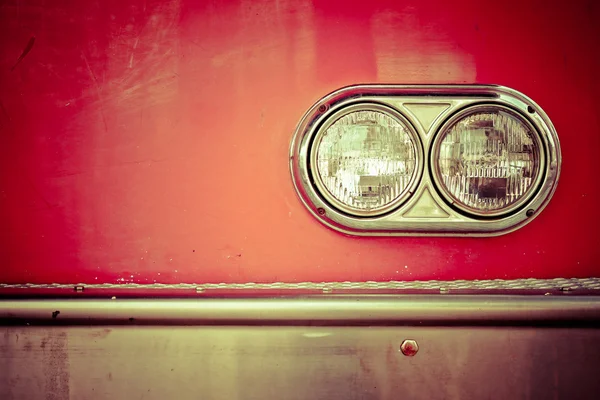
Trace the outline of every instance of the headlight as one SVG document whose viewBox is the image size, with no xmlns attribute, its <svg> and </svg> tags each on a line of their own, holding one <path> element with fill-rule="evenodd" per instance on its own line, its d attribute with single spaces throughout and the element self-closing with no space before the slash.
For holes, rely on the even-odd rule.
<svg viewBox="0 0 600 400">
<path fill-rule="evenodd" d="M 506 107 L 495 105 L 477 105 L 459 112 L 442 126 L 434 142 L 431 161 L 433 177 L 444 198 L 451 204 L 464 212 L 477 216 L 486 217 L 504 215 L 518 208 L 530 198 L 539 184 L 544 156 L 536 129 L 520 114 Z"/>
<path fill-rule="evenodd" d="M 406 119 L 398 113 L 386 107 L 375 104 L 358 104 L 344 108 L 327 119 L 320 128 L 315 138 L 311 153 L 313 177 L 318 188 L 331 205 L 346 213 L 359 216 L 374 216 L 387 212 L 405 200 L 417 178 L 418 166 L 421 160 L 417 135 L 414 129 Z"/>
<path fill-rule="evenodd" d="M 325 96 L 309 109 L 299 123 L 291 143 L 290 164 L 293 182 L 300 199 L 315 218 L 331 228 L 352 235 L 397 236 L 445 235 L 456 236 L 492 236 L 506 233 L 519 228 L 533 220 L 549 202 L 556 188 L 560 174 L 561 158 L 558 136 L 549 118 L 539 106 L 526 96 L 512 89 L 500 86 L 472 85 L 359 85 L 344 88 Z"/>
</svg>

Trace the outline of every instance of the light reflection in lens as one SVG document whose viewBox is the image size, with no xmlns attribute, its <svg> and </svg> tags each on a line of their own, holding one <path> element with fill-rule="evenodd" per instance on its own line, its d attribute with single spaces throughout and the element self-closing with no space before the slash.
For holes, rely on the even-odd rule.
<svg viewBox="0 0 600 400">
<path fill-rule="evenodd" d="M 532 189 L 539 172 L 539 151 L 532 128 L 509 110 L 489 108 L 467 114 L 452 124 L 442 133 L 437 163 L 437 167 L 443 188 L 457 204 L 479 213 L 496 213 L 511 207 L 527 196 Z"/>
<path fill-rule="evenodd" d="M 368 212 L 381 210 L 405 194 L 414 177 L 417 166 L 416 145 L 406 124 L 398 119 L 381 111 L 371 110 L 359 110 L 344 115 L 328 127 L 317 142 L 316 157 L 318 175 L 329 194 L 348 211 Z"/>
</svg>

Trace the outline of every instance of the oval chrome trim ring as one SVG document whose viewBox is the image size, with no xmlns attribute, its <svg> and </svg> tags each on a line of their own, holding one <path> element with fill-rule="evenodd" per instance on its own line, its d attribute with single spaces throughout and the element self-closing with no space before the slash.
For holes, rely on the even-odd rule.
<svg viewBox="0 0 600 400">
<path fill-rule="evenodd" d="M 530 222 L 545 208 L 556 189 L 560 174 L 561 158 L 559 140 L 553 125 L 543 110 L 528 97 L 513 89 L 494 85 L 358 85 L 340 89 L 320 99 L 308 110 L 299 122 L 291 142 L 290 155 L 290 167 L 293 184 L 301 201 L 315 218 L 325 225 L 342 233 L 360 236 L 497 236 L 516 230 Z M 326 199 L 314 181 L 310 157 L 311 147 L 319 127 L 335 113 L 344 108 L 358 103 L 362 104 L 375 103 L 396 111 L 407 119 L 415 129 L 420 141 L 424 156 L 422 173 L 410 195 L 383 214 L 374 216 L 355 216 L 341 211 Z M 535 128 L 545 162 L 540 167 L 540 183 L 526 202 L 511 210 L 511 214 L 504 214 L 485 218 L 466 213 L 449 204 L 438 188 L 432 173 L 432 151 L 434 142 L 444 123 L 470 107 L 482 104 L 505 107 L 521 115 Z"/>
</svg>

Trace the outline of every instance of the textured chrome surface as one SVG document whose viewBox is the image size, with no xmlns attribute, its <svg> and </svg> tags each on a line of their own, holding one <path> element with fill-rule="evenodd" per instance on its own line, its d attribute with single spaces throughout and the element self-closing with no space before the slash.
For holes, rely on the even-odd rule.
<svg viewBox="0 0 600 400">
<path fill-rule="evenodd" d="M 509 280 L 496 279 L 492 280 L 464 280 L 442 281 L 437 280 L 421 281 L 391 281 L 377 282 L 373 281 L 355 282 L 346 281 L 338 282 L 312 282 L 238 283 L 217 283 L 141 284 L 130 283 L 108 284 L 87 284 L 83 283 L 67 284 L 50 283 L 46 284 L 36 284 L 32 283 L 18 284 L 0 283 L 0 289 L 61 289 L 83 291 L 83 289 L 133 289 L 144 290 L 148 289 L 181 290 L 197 290 L 201 292 L 215 290 L 314 290 L 322 291 L 327 290 L 466 290 L 582 290 L 600 290 L 600 278 L 596 277 L 588 278 L 569 278 L 537 279 L 533 278 Z"/>
<path fill-rule="evenodd" d="M 356 400 L 361 399 L 574 399 L 597 398 L 600 388 L 598 373 L 600 366 L 600 331 L 595 329 L 504 327 L 253 327 L 244 326 L 217 327 L 164 327 L 140 326 L 62 327 L 4 327 L 0 340 L 0 399 L 158 399 L 287 399 L 291 400 L 322 399 Z M 399 348 L 403 338 L 412 338 L 419 343 L 419 353 L 413 357 L 404 357 Z"/>
<path fill-rule="evenodd" d="M 334 92 L 317 102 L 302 118 L 292 140 L 290 152 L 290 165 L 293 182 L 300 199 L 310 212 L 323 224 L 344 233 L 362 236 L 491 236 L 504 234 L 519 228 L 533 220 L 546 206 L 556 188 L 560 172 L 561 158 L 560 147 L 557 134 L 549 118 L 537 104 L 523 94 L 506 87 L 477 85 L 451 85 L 437 86 L 415 85 L 363 85 L 348 87 Z M 311 170 L 312 144 L 323 124 L 331 116 L 347 107 L 360 108 L 361 104 L 366 105 L 376 103 L 392 109 L 405 117 L 417 131 L 425 152 L 423 175 L 410 197 L 384 215 L 368 217 L 351 216 L 338 210 L 315 184 Z M 431 153 L 437 134 L 446 121 L 465 108 L 481 104 L 491 107 L 499 106 L 509 108 L 523 117 L 533 128 L 540 146 L 541 165 L 540 180 L 531 192 L 531 196 L 522 204 L 517 204 L 510 215 L 499 215 L 484 219 L 462 213 L 453 205 L 445 200 L 432 174 Z"/>
</svg>

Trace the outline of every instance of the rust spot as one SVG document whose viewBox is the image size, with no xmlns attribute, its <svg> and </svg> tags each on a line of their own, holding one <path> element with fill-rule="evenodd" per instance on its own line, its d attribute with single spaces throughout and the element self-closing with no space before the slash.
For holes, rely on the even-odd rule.
<svg viewBox="0 0 600 400">
<path fill-rule="evenodd" d="M 112 381 L 112 374 L 110 371 L 107 376 L 107 379 L 110 381 Z"/>
<path fill-rule="evenodd" d="M 53 312 L 52 313 L 52 318 L 55 319 L 57 318 L 60 313 L 61 312 L 57 310 Z"/>
</svg>

